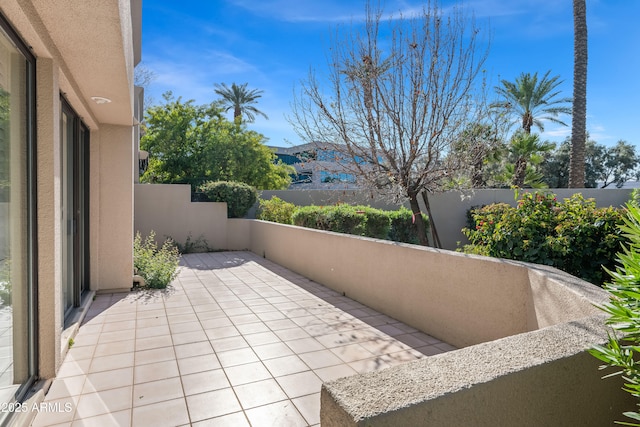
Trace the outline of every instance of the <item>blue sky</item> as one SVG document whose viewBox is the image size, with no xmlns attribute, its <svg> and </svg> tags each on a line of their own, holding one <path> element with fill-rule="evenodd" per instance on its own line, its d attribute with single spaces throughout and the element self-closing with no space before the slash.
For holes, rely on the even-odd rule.
<svg viewBox="0 0 640 427">
<path fill-rule="evenodd" d="M 285 146 L 302 143 L 287 120 L 294 92 L 312 69 L 321 74 L 326 71 L 327 53 L 337 26 L 347 26 L 362 19 L 364 0 L 218 0 L 202 1 L 148 0 L 143 2 L 143 64 L 156 74 L 146 93 L 158 104 L 162 99 L 161 94 L 169 90 L 184 100 L 193 99 L 199 105 L 215 100 L 214 83 L 248 83 L 250 88 L 265 90 L 257 106 L 269 116 L 269 120 L 259 117 L 249 127 L 265 135 L 270 145 Z M 639 0 L 587 0 L 589 49 L 587 130 L 596 141 L 610 146 L 621 139 L 635 145 L 640 143 L 640 77 L 640 28 L 637 24 L 640 8 Z M 513 80 L 522 72 L 543 73 L 549 70 L 563 79 L 561 96 L 572 97 L 573 43 L 572 0 L 477 0 L 464 2 L 464 6 L 475 14 L 477 24 L 492 33 L 489 57 L 485 65 L 493 87 L 502 79 Z M 421 2 L 412 0 L 387 0 L 384 4 L 385 12 L 408 12 L 421 7 Z M 542 136 L 552 141 L 560 141 L 570 134 L 570 127 L 561 127 L 548 123 Z M 460 1 L 442 0 L 444 8 Z"/>
</svg>

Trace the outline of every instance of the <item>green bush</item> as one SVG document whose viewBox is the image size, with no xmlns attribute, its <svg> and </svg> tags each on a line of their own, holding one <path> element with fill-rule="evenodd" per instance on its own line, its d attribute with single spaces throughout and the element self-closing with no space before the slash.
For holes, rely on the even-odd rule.
<svg viewBox="0 0 640 427">
<path fill-rule="evenodd" d="M 623 222 L 623 215 L 620 210 L 612 208 L 596 208 L 594 199 L 584 199 L 581 194 L 576 194 L 562 202 L 558 202 L 554 194 L 524 193 L 518 202 L 517 208 L 504 204 L 493 204 L 472 211 L 475 227 L 461 230 L 469 239 L 471 244 L 464 247 L 464 252 L 550 265 L 598 285 L 602 285 L 606 277 L 602 267 L 613 268 L 615 261 L 615 255 L 624 239 L 618 228 Z"/>
<path fill-rule="evenodd" d="M 292 218 L 294 225 L 323 230 L 349 234 L 358 235 L 364 235 L 366 217 L 362 214 L 357 213 L 356 207 L 344 204 L 339 205 L 323 207 L 313 205 L 301 207 L 297 209 Z"/>
<path fill-rule="evenodd" d="M 388 239 L 391 223 L 389 212 L 369 207 L 356 206 L 356 212 L 359 214 L 364 215 L 365 219 L 364 230 L 364 235 L 370 237 L 381 239 Z"/>
<path fill-rule="evenodd" d="M 292 219 L 294 225 L 323 230 L 351 234 L 415 244 L 419 243 L 413 222 L 413 213 L 404 207 L 396 211 L 385 211 L 365 206 L 353 206 L 342 204 L 341 205 L 324 207 L 316 206 L 299 207 L 295 212 Z M 427 228 L 429 224 L 427 216 L 422 213 L 422 218 Z"/>
<path fill-rule="evenodd" d="M 612 283 L 607 283 L 604 287 L 611 295 L 608 303 L 601 307 L 609 316 L 606 322 L 616 331 L 620 332 L 620 338 L 615 335 L 609 337 L 609 342 L 604 346 L 596 346 L 589 352 L 606 364 L 600 368 L 615 367 L 617 371 L 604 377 L 617 377 L 621 374 L 625 382 L 623 389 L 633 395 L 637 401 L 640 397 L 640 365 L 637 361 L 640 350 L 640 206 L 632 201 L 627 204 L 628 212 L 621 230 L 629 240 L 629 244 L 623 248 L 623 252 L 618 254 L 618 265 L 614 272 L 608 271 L 613 279 Z M 636 421 L 640 421 L 640 412 L 625 412 L 624 415 Z M 620 424 L 640 427 L 639 423 L 615 422 Z"/>
<path fill-rule="evenodd" d="M 142 276 L 145 281 L 145 287 L 160 289 L 165 288 L 176 276 L 180 256 L 177 248 L 170 239 L 166 239 L 159 250 L 155 241 L 155 232 L 151 231 L 148 237 L 143 241 L 139 231 L 134 238 L 134 268 L 138 275 Z"/>
<path fill-rule="evenodd" d="M 226 202 L 228 207 L 228 218 L 240 218 L 244 217 L 252 206 L 256 203 L 258 196 L 255 188 L 243 183 L 238 182 L 218 181 L 209 181 L 202 184 L 198 187 L 199 191 L 204 194 L 208 201 L 217 202 Z"/>
<path fill-rule="evenodd" d="M 390 219 L 390 227 L 388 237 L 389 240 L 406 243 L 415 244 L 419 244 L 420 241 L 417 235 L 414 223 L 415 220 L 412 211 L 402 206 L 399 210 L 387 212 Z M 429 223 L 427 215 L 421 214 L 422 219 L 427 230 L 429 229 Z"/>
<path fill-rule="evenodd" d="M 297 207 L 292 203 L 287 202 L 275 196 L 268 200 L 259 199 L 259 209 L 256 218 L 260 220 L 270 221 L 285 224 L 293 224 L 292 217 Z"/>
</svg>

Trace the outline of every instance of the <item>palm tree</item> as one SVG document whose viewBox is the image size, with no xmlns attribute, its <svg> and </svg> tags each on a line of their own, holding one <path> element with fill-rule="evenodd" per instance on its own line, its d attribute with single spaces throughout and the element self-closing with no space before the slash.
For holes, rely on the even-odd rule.
<svg viewBox="0 0 640 427">
<path fill-rule="evenodd" d="M 587 73 L 587 58 L 588 54 L 587 39 L 586 6 L 586 0 L 573 0 L 574 24 L 574 72 L 571 147 L 569 171 L 569 188 L 581 188 L 585 186 L 585 154 L 586 132 L 586 95 Z"/>
<path fill-rule="evenodd" d="M 540 141 L 538 134 L 528 134 L 525 132 L 517 132 L 513 137 L 510 143 L 509 150 L 510 155 L 514 158 L 512 185 L 519 188 L 523 188 L 527 184 L 531 184 L 531 179 L 527 180 L 527 175 L 532 176 L 534 170 L 528 166 L 539 164 L 543 159 L 542 154 L 555 148 L 554 144 L 544 141 Z"/>
<path fill-rule="evenodd" d="M 234 110 L 234 121 L 241 122 L 243 114 L 246 118 L 246 122 L 250 123 L 255 121 L 255 115 L 260 115 L 268 119 L 267 115 L 253 106 L 264 91 L 255 89 L 249 91 L 247 88 L 248 83 L 237 85 L 233 82 L 230 88 L 224 83 L 220 84 L 215 84 L 215 93 L 222 97 L 221 103 L 225 107 L 225 111 Z"/>
<path fill-rule="evenodd" d="M 557 117 L 561 114 L 571 114 L 571 107 L 562 104 L 572 103 L 570 98 L 557 98 L 560 92 L 555 89 L 562 83 L 557 75 L 549 79 L 549 70 L 539 81 L 537 74 L 523 73 L 516 79 L 515 83 L 505 80 L 501 81 L 502 86 L 495 87 L 496 92 L 505 99 L 492 105 L 492 108 L 502 113 L 513 122 L 521 122 L 521 126 L 526 134 L 530 134 L 533 126 L 537 127 L 540 131 L 544 131 L 543 119 L 567 126 Z"/>
</svg>

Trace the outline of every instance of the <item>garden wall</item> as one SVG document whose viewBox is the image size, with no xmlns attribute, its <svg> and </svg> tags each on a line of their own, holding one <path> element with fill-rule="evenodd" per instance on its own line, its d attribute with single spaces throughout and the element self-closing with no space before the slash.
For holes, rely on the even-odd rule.
<svg viewBox="0 0 640 427">
<path fill-rule="evenodd" d="M 226 204 L 190 202 L 188 187 L 180 189 L 136 185 L 136 229 L 155 229 L 159 235 L 194 236 L 203 234 L 220 249 L 249 250 L 459 348 L 454 351 L 376 372 L 348 377 L 325 383 L 321 393 L 321 421 L 323 426 L 471 425 L 478 426 L 512 425 L 535 426 L 609 425 L 622 418 L 622 411 L 635 409 L 633 399 L 621 390 L 621 378 L 602 380 L 597 361 L 586 350 L 607 340 L 604 317 L 594 305 L 604 303 L 609 295 L 602 289 L 550 267 L 484 257 L 248 219 L 226 219 Z"/>
<path fill-rule="evenodd" d="M 473 191 L 465 192 L 454 191 L 443 193 L 434 194 L 430 196 L 430 203 L 434 222 L 444 249 L 455 250 L 458 246 L 458 242 L 469 243 L 461 230 L 467 223 L 466 212 L 470 207 L 501 202 L 516 205 L 514 190 L 504 189 L 478 189 Z M 310 205 L 332 205 L 338 203 L 361 204 L 383 209 L 396 209 L 398 205 L 365 191 L 364 190 L 296 190 L 262 191 L 260 198 L 268 199 L 275 195 L 284 200 L 301 206 Z M 616 207 L 624 205 L 629 197 L 631 189 L 551 189 L 545 190 L 557 194 L 560 199 L 569 197 L 578 191 L 588 198 L 595 198 L 598 207 L 612 206 Z M 255 217 L 255 209 L 249 212 L 249 217 Z M 404 203 L 405 207 L 409 207 L 408 203 Z M 423 211 L 425 207 L 421 204 Z"/>
<path fill-rule="evenodd" d="M 192 203 L 190 185 L 172 184 L 134 184 L 134 232 L 140 232 L 143 237 L 147 236 L 151 230 L 155 231 L 157 240 L 161 242 L 168 237 L 183 245 L 190 239 L 192 243 L 199 239 L 207 244 L 211 250 L 226 249 L 227 224 L 227 208 L 226 203 Z"/>
</svg>

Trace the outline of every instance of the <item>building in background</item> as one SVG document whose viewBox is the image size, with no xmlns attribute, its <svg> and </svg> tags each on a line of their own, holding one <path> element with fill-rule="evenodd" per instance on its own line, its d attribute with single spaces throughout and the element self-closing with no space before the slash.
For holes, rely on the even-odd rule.
<svg viewBox="0 0 640 427">
<path fill-rule="evenodd" d="M 277 159 L 288 165 L 292 165 L 296 170 L 296 175 L 292 176 L 292 183 L 289 189 L 347 189 L 358 188 L 353 168 L 353 160 L 347 153 L 339 151 L 336 146 L 315 142 L 289 147 L 269 147 L 275 152 Z"/>
</svg>

